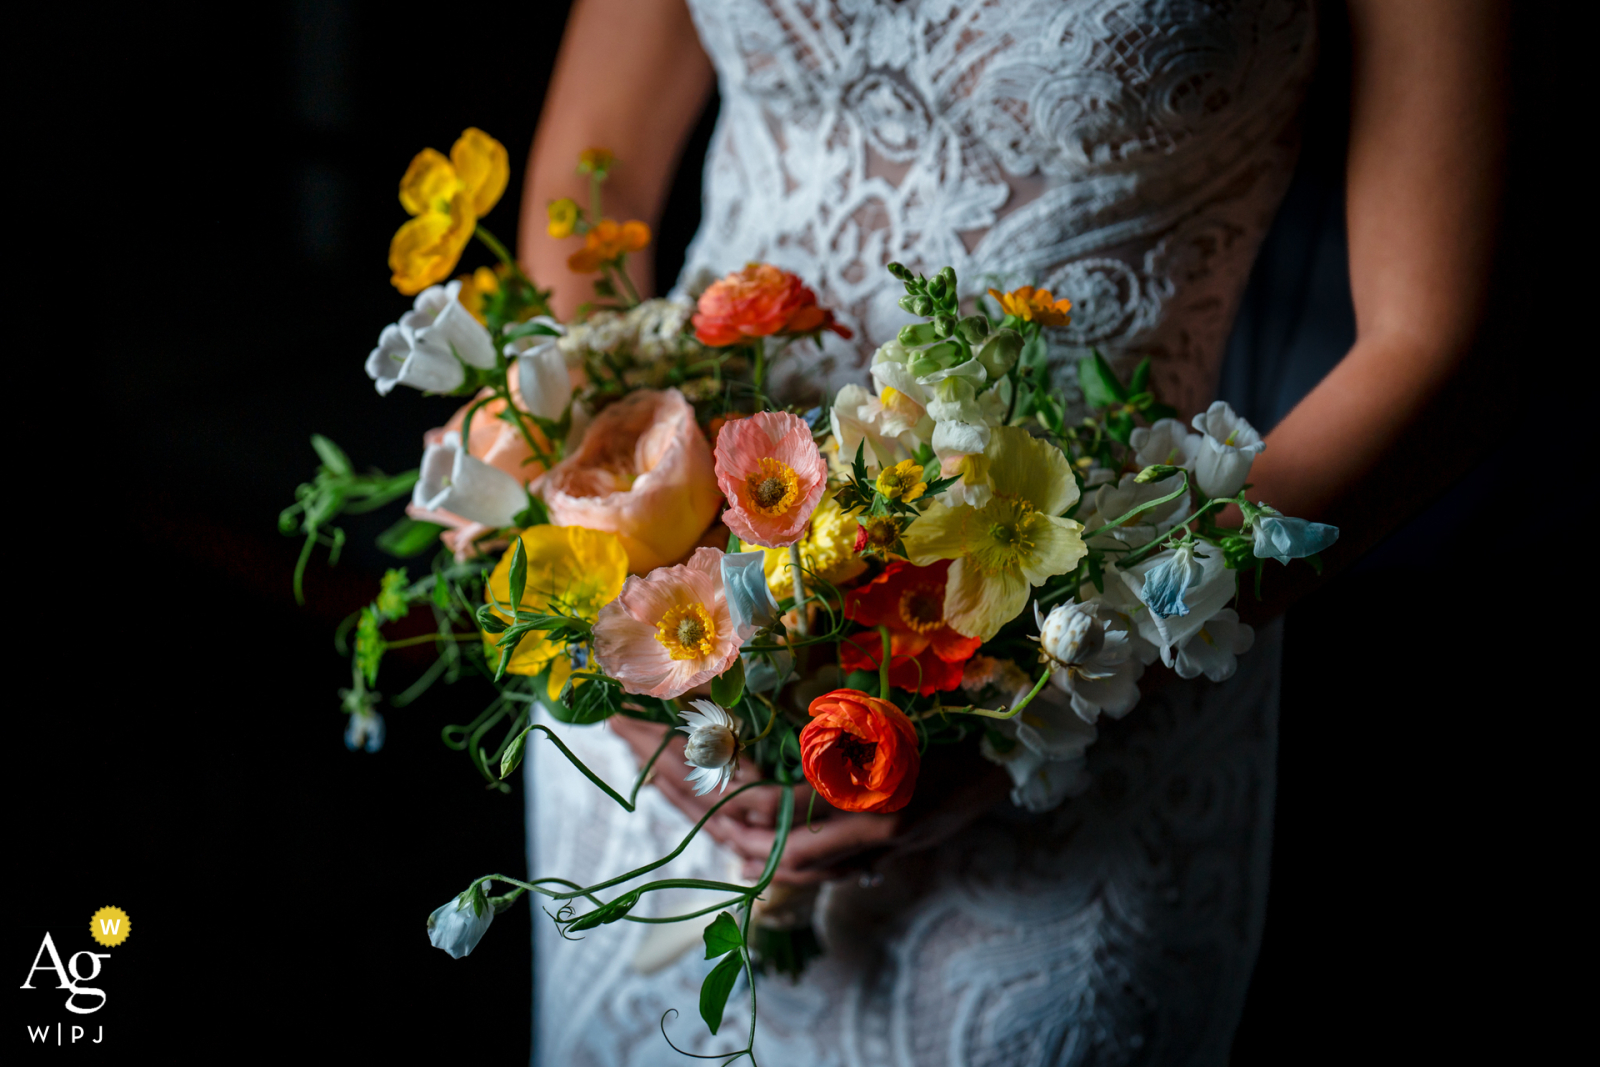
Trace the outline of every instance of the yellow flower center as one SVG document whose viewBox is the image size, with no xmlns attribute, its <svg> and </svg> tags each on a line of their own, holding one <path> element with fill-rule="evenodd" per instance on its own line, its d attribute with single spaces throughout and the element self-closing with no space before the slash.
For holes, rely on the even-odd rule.
<svg viewBox="0 0 1600 1067">
<path fill-rule="evenodd" d="M 881 516 L 864 519 L 867 545 L 881 550 L 892 548 L 900 536 L 901 524 L 898 518 L 891 516 Z"/>
<path fill-rule="evenodd" d="M 716 636 L 716 625 L 710 613 L 702 603 L 676 606 L 664 614 L 657 624 L 657 639 L 668 651 L 673 660 L 699 659 L 709 655 L 713 648 Z"/>
<path fill-rule="evenodd" d="M 765 515 L 778 517 L 787 513 L 799 497 L 799 483 L 795 472 L 787 465 L 772 457 L 764 457 L 759 460 L 757 469 L 747 476 L 747 485 L 752 506 Z"/>
<path fill-rule="evenodd" d="M 989 504 L 979 510 L 979 516 L 988 522 L 986 535 L 970 554 L 973 561 L 985 574 L 992 576 L 1016 568 L 1021 560 L 1031 555 L 1035 546 L 1033 532 L 1037 519 L 1032 503 L 1008 494 L 996 494 Z"/>
<path fill-rule="evenodd" d="M 906 626 L 918 633 L 927 633 L 944 625 L 944 589 L 940 587 L 919 587 L 907 590 L 902 594 L 899 605 L 899 613 Z"/>
</svg>

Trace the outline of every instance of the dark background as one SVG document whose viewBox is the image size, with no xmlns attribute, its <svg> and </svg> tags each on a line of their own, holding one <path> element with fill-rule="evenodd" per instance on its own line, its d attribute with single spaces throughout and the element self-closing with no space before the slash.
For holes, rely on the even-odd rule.
<svg viewBox="0 0 1600 1067">
<path fill-rule="evenodd" d="M 411 155 L 477 124 L 508 145 L 512 185 L 485 225 L 513 241 L 521 178 L 566 5 L 468 9 L 307 0 L 245 7 L 50 5 L 14 24 L 12 191 L 11 403 L 21 416 L 12 447 L 12 720 L 8 958 L 19 971 L 48 929 L 65 955 L 88 947 L 87 916 L 106 903 L 129 911 L 135 934 L 106 961 L 106 1043 L 69 1054 L 275 1061 L 288 1053 L 527 1058 L 531 985 L 529 908 L 502 915 L 471 959 L 456 962 L 426 944 L 424 917 L 481 872 L 526 873 L 521 794 L 492 793 L 438 731 L 474 716 L 491 694 L 470 681 L 388 714 L 388 744 L 379 756 L 346 753 L 336 692 L 350 677 L 330 638 L 338 621 L 372 597 L 386 558 L 367 545 L 400 509 L 344 523 L 352 544 L 338 568 L 311 564 L 304 608 L 289 595 L 297 542 L 276 535 L 275 515 L 314 467 L 308 434 L 327 432 L 361 464 L 397 472 L 417 463 L 423 429 L 444 422 L 456 402 L 400 390 L 380 400 L 360 367 L 379 330 L 409 304 L 387 284 L 386 243 L 403 218 L 392 191 Z M 1496 1038 L 1494 977 L 1523 936 L 1497 919 L 1533 845 L 1520 808 L 1519 710 L 1546 704 L 1527 680 L 1552 658 L 1519 636 L 1535 594 L 1484 541 L 1508 522 L 1507 482 L 1536 498 L 1532 411 L 1571 403 L 1552 306 L 1563 277 L 1541 241 L 1559 193 L 1534 164 L 1551 133 L 1556 64 L 1543 62 L 1553 8 L 1526 7 L 1514 29 L 1516 167 L 1491 321 L 1475 369 L 1439 404 L 1471 413 L 1472 433 L 1419 443 L 1416 460 L 1466 475 L 1443 499 L 1417 499 L 1415 522 L 1288 615 L 1278 813 L 1266 936 L 1235 1054 L 1240 1066 L 1362 1055 L 1401 1036 L 1412 1051 L 1486 1050 Z M 1337 359 L 1352 335 L 1340 211 L 1345 82 L 1338 5 L 1328 5 L 1324 68 L 1307 108 L 1305 156 L 1230 343 L 1222 392 L 1265 430 Z M 698 220 L 698 172 L 711 114 L 688 151 L 657 242 L 658 277 L 671 278 Z M 11 993 L 19 1022 L 71 1021 L 52 990 Z M 424 661 L 389 660 L 378 688 L 397 693 Z"/>
</svg>

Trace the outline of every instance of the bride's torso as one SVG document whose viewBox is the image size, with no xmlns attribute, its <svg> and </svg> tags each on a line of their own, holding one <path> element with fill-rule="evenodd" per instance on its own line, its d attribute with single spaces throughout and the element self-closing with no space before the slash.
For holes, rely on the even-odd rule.
<svg viewBox="0 0 1600 1067">
<path fill-rule="evenodd" d="M 1256 250 L 1287 183 L 1295 152 L 1294 118 L 1314 57 L 1315 19 L 1308 0 L 966 0 L 688 0 L 704 44 L 718 71 L 723 106 L 706 169 L 705 218 L 688 258 L 684 278 L 736 269 L 750 259 L 768 260 L 800 274 L 858 335 L 854 343 L 828 339 L 824 361 L 803 368 L 811 391 L 865 378 L 871 351 L 910 319 L 895 303 L 902 292 L 882 268 L 893 259 L 928 273 L 953 264 L 966 294 L 1033 283 L 1074 301 L 1073 322 L 1051 339 L 1060 356 L 1094 345 L 1116 360 L 1154 357 L 1157 392 L 1184 412 L 1202 408 L 1213 393 L 1226 334 Z"/>
</svg>

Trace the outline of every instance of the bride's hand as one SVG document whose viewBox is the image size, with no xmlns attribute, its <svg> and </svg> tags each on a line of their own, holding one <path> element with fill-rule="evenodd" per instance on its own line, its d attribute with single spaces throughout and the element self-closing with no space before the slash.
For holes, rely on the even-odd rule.
<svg viewBox="0 0 1600 1067">
<path fill-rule="evenodd" d="M 852 869 L 864 869 L 891 856 L 932 847 L 962 829 L 1006 796 L 1011 785 L 1005 771 L 971 753 L 946 750 L 930 752 L 923 765 L 916 794 L 906 809 L 888 815 L 841 812 L 817 797 L 806 783 L 795 787 L 795 819 L 775 880 L 791 884 L 812 884 L 838 877 Z M 728 802 L 705 826 L 713 839 L 736 853 L 743 861 L 742 876 L 753 879 L 761 875 L 773 847 L 780 790 L 776 787 L 752 790 Z M 717 800 L 717 794 L 696 797 L 684 779 L 671 771 L 683 764 L 683 739 L 675 737 L 658 761 L 652 781 L 677 808 L 697 822 Z M 613 729 L 630 744 L 642 765 L 660 743 L 662 727 L 617 716 L 608 721 Z M 754 769 L 744 764 L 734 779 L 735 786 L 759 779 Z M 809 830 L 805 824 L 808 806 L 812 816 Z"/>
</svg>

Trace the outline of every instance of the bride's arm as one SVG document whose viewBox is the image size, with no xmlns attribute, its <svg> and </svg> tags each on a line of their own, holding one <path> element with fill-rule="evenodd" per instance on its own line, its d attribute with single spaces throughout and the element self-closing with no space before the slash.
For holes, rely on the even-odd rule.
<svg viewBox="0 0 1600 1067">
<path fill-rule="evenodd" d="M 540 285 L 556 289 L 553 301 L 558 316 L 568 318 L 580 302 L 591 298 L 590 279 L 569 273 L 565 258 L 580 246 L 575 240 L 554 241 L 546 232 L 548 202 L 565 196 L 588 205 L 587 180 L 574 173 L 580 151 L 597 146 L 610 149 L 620 162 L 605 186 L 605 214 L 618 219 L 640 218 L 656 229 L 678 156 L 710 93 L 714 76 L 683 0 L 579 0 L 573 6 L 543 108 L 527 170 L 519 229 L 519 260 Z M 629 273 L 642 293 L 654 289 L 649 253 L 630 257 Z"/>
<path fill-rule="evenodd" d="M 1501 178 L 1504 131 L 1504 11 L 1494 0 L 1349 0 L 1353 67 L 1347 185 L 1347 223 L 1350 278 L 1357 325 L 1357 343 L 1327 376 L 1270 434 L 1250 476 L 1259 497 L 1287 514 L 1337 523 L 1343 532 L 1330 561 L 1350 561 L 1393 529 L 1461 474 L 1471 458 L 1462 418 L 1431 407 L 1468 357 L 1486 308 Z M 1297 594 L 1293 572 L 1271 567 L 1269 612 Z M 1412 452 L 1422 426 L 1439 456 L 1423 457 Z"/>
</svg>

